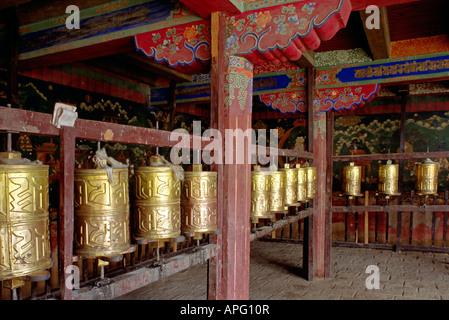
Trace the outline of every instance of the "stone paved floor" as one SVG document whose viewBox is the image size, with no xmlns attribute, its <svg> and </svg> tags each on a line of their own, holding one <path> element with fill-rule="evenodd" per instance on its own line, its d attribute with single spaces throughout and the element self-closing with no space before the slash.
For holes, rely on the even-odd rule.
<svg viewBox="0 0 449 320">
<path fill-rule="evenodd" d="M 365 249 L 336 247 L 332 247 L 332 276 L 327 279 L 309 282 L 298 276 L 300 269 L 302 249 L 302 244 L 275 243 L 262 241 L 253 241 L 251 245 L 250 290 L 250 299 L 259 300 L 305 300 L 309 299 L 326 300 L 340 299 L 349 300 L 359 300 L 364 299 L 371 300 L 412 299 L 427 300 L 449 300 L 449 255 L 438 253 L 425 253 L 405 251 L 398 253 L 387 250 Z M 175 300 L 179 299 L 192 300 L 201 300 L 206 299 L 206 287 L 207 263 L 193 267 L 120 297 L 121 300 Z M 365 272 L 368 265 L 375 265 L 379 267 L 380 283 L 380 288 L 368 290 L 365 284 L 366 279 L 372 274 Z"/>
</svg>

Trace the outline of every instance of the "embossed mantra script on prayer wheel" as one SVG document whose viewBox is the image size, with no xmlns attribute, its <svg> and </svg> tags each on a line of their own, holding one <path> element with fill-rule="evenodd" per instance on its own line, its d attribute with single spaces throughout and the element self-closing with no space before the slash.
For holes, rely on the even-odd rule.
<svg viewBox="0 0 449 320">
<path fill-rule="evenodd" d="M 251 174 L 251 217 L 258 218 L 269 218 L 273 215 L 270 212 L 270 195 L 271 171 L 261 171 L 259 166 L 254 166 L 254 170 Z"/>
<path fill-rule="evenodd" d="M 298 169 L 298 181 L 297 200 L 298 202 L 302 202 L 307 200 L 307 168 L 305 167 L 301 167 L 300 164 L 296 164 L 296 168 Z"/>
<path fill-rule="evenodd" d="M 395 164 L 392 164 L 391 160 L 387 160 L 387 164 L 379 166 L 379 178 L 378 189 L 379 193 L 384 194 L 388 196 L 395 196 L 400 195 L 398 189 L 399 169 L 399 165 Z"/>
<path fill-rule="evenodd" d="M 109 168 L 111 171 L 109 177 L 106 169 L 96 168 L 98 169 L 79 169 L 75 170 L 75 225 L 74 229 L 75 253 L 79 256 L 87 258 L 102 257 L 110 257 L 120 255 L 130 249 L 130 204 L 129 197 L 128 168 Z"/>
<path fill-rule="evenodd" d="M 181 229 L 183 233 L 213 233 L 217 231 L 217 172 L 202 171 L 202 164 L 193 164 L 191 172 L 185 172 L 181 195 Z"/>
<path fill-rule="evenodd" d="M 273 170 L 270 170 L 270 188 L 269 207 L 269 211 L 272 213 L 285 211 L 285 182 L 286 176 L 285 171 L 276 170 L 273 167 Z"/>
<path fill-rule="evenodd" d="M 306 166 L 307 172 L 307 199 L 310 200 L 315 198 L 316 196 L 316 185 L 317 175 L 317 171 L 316 167 L 312 167 L 308 166 L 307 168 Z"/>
<path fill-rule="evenodd" d="M 437 194 L 438 190 L 438 178 L 439 164 L 438 162 L 434 162 L 430 159 L 426 159 L 423 163 L 416 163 L 416 189 L 418 195 L 433 195 Z"/>
<path fill-rule="evenodd" d="M 361 191 L 361 166 L 355 166 L 352 161 L 349 166 L 343 166 L 343 194 L 347 196 L 362 196 Z"/>
<path fill-rule="evenodd" d="M 34 274 L 46 270 L 52 266 L 50 255 L 49 215 L 49 191 L 48 166 L 33 163 L 27 159 L 22 159 L 19 152 L 1 152 L 0 158 L 0 281 Z"/>
<path fill-rule="evenodd" d="M 296 168 L 290 168 L 289 164 L 284 164 L 284 168 L 280 170 L 285 171 L 285 204 L 288 205 L 293 205 L 297 204 L 298 178 L 298 169 Z"/>
<path fill-rule="evenodd" d="M 134 237 L 143 239 L 154 240 L 176 238 L 181 235 L 181 212 L 180 203 L 181 181 L 177 179 L 172 169 L 163 163 L 161 158 L 157 156 L 150 157 L 150 166 L 135 168 L 135 193 L 134 216 Z"/>
</svg>

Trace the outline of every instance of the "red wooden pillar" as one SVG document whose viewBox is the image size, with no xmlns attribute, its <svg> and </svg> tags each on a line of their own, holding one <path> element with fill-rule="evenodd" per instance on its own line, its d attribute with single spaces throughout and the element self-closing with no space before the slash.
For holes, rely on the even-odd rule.
<svg viewBox="0 0 449 320">
<path fill-rule="evenodd" d="M 214 241 L 218 244 L 218 255 L 209 262 L 209 284 L 208 299 L 249 299 L 250 227 L 250 214 L 251 158 L 247 157 L 249 148 L 251 144 L 251 134 L 240 142 L 228 133 L 239 131 L 243 133 L 248 129 L 252 129 L 251 117 L 252 101 L 252 64 L 244 58 L 225 55 L 225 15 L 215 12 L 212 16 L 212 24 L 211 111 L 211 128 L 217 128 L 221 133 L 223 144 L 223 163 L 214 164 L 211 169 L 218 172 L 218 222 L 222 232 Z M 243 163 L 238 163 L 237 157 L 244 154 Z M 232 158 L 224 157 L 232 147 Z"/>
<path fill-rule="evenodd" d="M 61 296 L 62 300 L 72 300 L 72 293 L 71 289 L 67 289 L 65 285 L 67 278 L 72 274 L 66 274 L 65 271 L 68 266 L 72 265 L 73 248 L 74 202 L 74 179 L 75 157 L 75 143 L 76 137 L 75 132 L 75 128 L 69 127 L 62 127 L 60 131 L 60 163 L 61 167 L 60 180 L 59 229 L 59 268 Z"/>
<path fill-rule="evenodd" d="M 315 102 L 315 99 L 309 99 L 309 107 L 313 109 L 313 144 L 314 164 L 317 168 L 316 192 L 316 198 L 314 202 L 314 265 L 316 278 L 324 278 L 326 273 L 325 269 L 326 237 L 326 222 L 328 222 L 325 216 L 330 213 L 325 211 L 328 209 L 326 204 L 328 200 L 326 193 L 327 152 L 326 137 L 326 112 L 319 111 L 320 104 Z M 314 77 L 309 71 L 309 82 L 313 84 Z"/>
</svg>

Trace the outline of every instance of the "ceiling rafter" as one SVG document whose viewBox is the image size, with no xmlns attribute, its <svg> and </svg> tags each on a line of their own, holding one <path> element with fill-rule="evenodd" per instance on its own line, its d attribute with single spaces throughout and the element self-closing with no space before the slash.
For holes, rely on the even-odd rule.
<svg viewBox="0 0 449 320">
<path fill-rule="evenodd" d="M 371 20 L 371 16 L 377 13 L 368 13 L 364 10 L 359 11 L 366 37 L 367 38 L 371 53 L 374 60 L 389 59 L 391 51 L 391 46 L 389 26 L 388 20 L 387 7 L 380 7 L 379 10 L 379 26 L 372 28 L 368 28 L 367 23 Z"/>
</svg>

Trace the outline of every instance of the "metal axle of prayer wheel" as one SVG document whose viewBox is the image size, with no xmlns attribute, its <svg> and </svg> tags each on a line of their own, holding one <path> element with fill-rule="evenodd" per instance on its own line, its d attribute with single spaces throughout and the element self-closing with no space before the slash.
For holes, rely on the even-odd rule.
<svg viewBox="0 0 449 320">
<path fill-rule="evenodd" d="M 103 258 L 111 262 L 121 261 L 124 254 L 132 252 L 136 249 L 131 243 L 130 234 L 130 212 L 129 189 L 129 175 L 128 168 L 102 168 L 97 164 L 95 169 L 76 169 L 74 174 L 75 196 L 74 201 L 75 205 L 74 220 L 74 252 L 78 259 L 89 258 Z M 99 259 L 99 265 L 102 270 L 108 263 Z M 105 165 L 105 160 L 100 161 Z"/>
<path fill-rule="evenodd" d="M 388 198 L 392 196 L 398 196 L 401 194 L 398 190 L 399 169 L 399 165 L 393 164 L 389 159 L 385 165 L 379 165 L 379 177 L 378 190 L 380 194 L 384 194 Z"/>
<path fill-rule="evenodd" d="M 298 204 L 297 198 L 298 186 L 298 169 L 296 168 L 290 168 L 290 164 L 284 164 L 284 169 L 280 169 L 285 172 L 286 177 L 285 182 L 285 205 L 288 206 L 293 206 Z"/>
<path fill-rule="evenodd" d="M 213 234 L 219 232 L 217 224 L 217 172 L 202 171 L 202 164 L 193 164 L 192 171 L 184 173 L 184 179 L 182 183 L 181 202 L 181 229 L 183 234 L 194 239 L 201 239 L 204 234 Z"/>
<path fill-rule="evenodd" d="M 27 159 L 22 159 L 20 153 L 11 151 L 10 139 L 8 139 L 8 152 L 0 152 L 0 279 L 5 287 L 11 290 L 12 299 L 17 299 L 18 294 L 17 289 L 25 285 L 25 281 L 37 281 L 49 279 L 50 275 L 48 269 L 54 265 L 51 257 L 49 222 L 49 167 L 38 163 L 34 163 Z"/>
<path fill-rule="evenodd" d="M 133 230 L 133 236 L 137 243 L 168 241 L 180 242 L 186 240 L 181 234 L 181 211 L 180 204 L 181 180 L 176 178 L 175 174 L 171 168 L 165 164 L 160 156 L 152 156 L 150 159 L 150 166 L 136 168 L 134 177 L 135 183 L 134 217 Z"/>
<path fill-rule="evenodd" d="M 355 197 L 362 196 L 361 189 L 361 166 L 355 166 L 352 161 L 348 166 L 343 166 L 343 195 L 347 196 L 350 198 Z"/>
<path fill-rule="evenodd" d="M 439 163 L 431 160 L 427 158 L 424 162 L 420 163 L 416 163 L 416 168 L 415 172 L 416 178 L 416 186 L 417 194 L 426 196 L 432 195 L 436 195 L 438 192 L 438 181 Z"/>
<path fill-rule="evenodd" d="M 307 200 L 311 200 L 316 198 L 316 188 L 317 172 L 317 168 L 315 167 L 308 166 L 308 164 L 306 164 L 307 176 Z"/>
<path fill-rule="evenodd" d="M 296 168 L 298 169 L 298 180 L 297 201 L 299 202 L 303 202 L 307 200 L 307 167 L 301 167 L 301 165 L 300 164 L 296 164 Z"/>
<path fill-rule="evenodd" d="M 286 213 L 285 202 L 285 185 L 286 175 L 285 171 L 277 170 L 273 166 L 270 170 L 270 182 L 269 211 L 271 214 L 280 213 Z"/>
<path fill-rule="evenodd" d="M 275 216 L 270 210 L 271 181 L 272 171 L 261 171 L 260 166 L 256 165 L 251 173 L 251 210 L 250 214 L 252 223 L 258 223 L 260 219 L 271 219 Z"/>
</svg>

